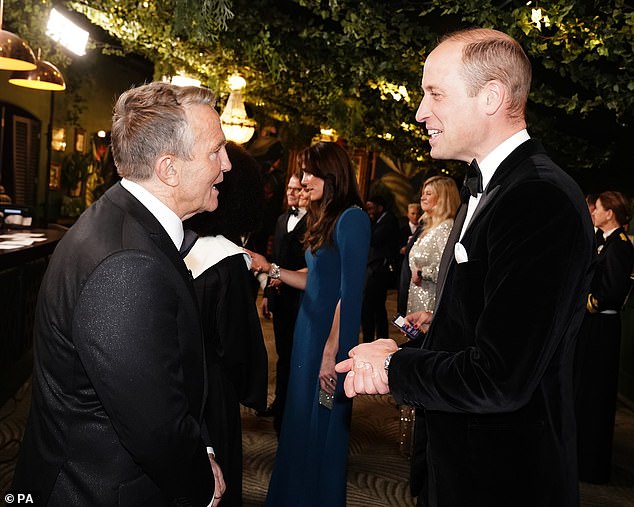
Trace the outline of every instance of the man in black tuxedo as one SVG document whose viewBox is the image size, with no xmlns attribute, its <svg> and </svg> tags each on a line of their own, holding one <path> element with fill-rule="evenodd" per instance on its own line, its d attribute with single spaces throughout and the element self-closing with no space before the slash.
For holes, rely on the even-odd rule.
<svg viewBox="0 0 634 507">
<path fill-rule="evenodd" d="M 217 505 L 225 488 L 221 474 L 205 444 L 202 416 L 207 387 L 202 332 L 191 277 L 179 253 L 184 235 L 181 221 L 203 210 L 213 211 L 218 205 L 217 185 L 231 167 L 212 93 L 205 89 L 153 83 L 125 91 L 115 104 L 112 131 L 112 146 L 115 163 L 122 178 L 80 217 L 55 249 L 41 287 L 35 317 L 33 390 L 32 407 L 14 479 L 13 491 L 34 493 L 41 504 L 98 506 L 125 505 Z"/>
<path fill-rule="evenodd" d="M 386 301 L 388 289 L 396 284 L 400 243 L 400 233 L 398 220 L 394 214 L 388 209 L 384 198 L 378 195 L 370 197 L 366 203 L 366 209 L 372 223 L 372 232 L 367 264 L 361 319 L 361 324 L 364 342 L 370 342 L 377 338 L 386 338 L 389 334 Z"/>
<path fill-rule="evenodd" d="M 392 392 L 397 402 L 424 408 L 428 437 L 427 453 L 429 497 L 418 501 L 431 506 L 577 506 L 579 502 L 576 461 L 572 377 L 574 339 L 582 319 L 592 271 L 593 233 L 591 221 L 580 188 L 546 155 L 540 143 L 529 138 L 524 118 L 531 73 L 530 63 L 519 44 L 507 35 L 491 29 L 472 29 L 448 36 L 427 56 L 422 81 L 424 95 L 415 118 L 427 126 L 432 158 L 475 161 L 464 189 L 465 202 L 460 209 L 441 262 L 435 315 L 422 312 L 408 316 L 410 323 L 429 328 L 421 349 L 401 348 L 390 339 L 361 345 L 351 350 L 351 358 L 337 366 L 339 372 L 349 371 L 344 384 L 348 395 Z"/>
<path fill-rule="evenodd" d="M 302 291 L 269 278 L 262 302 L 262 312 L 265 317 L 273 313 L 273 324 L 277 357 L 275 399 L 269 410 L 274 418 L 274 427 L 279 437 L 283 415 L 290 372 L 290 364 L 294 330 Z M 286 192 L 288 208 L 277 220 L 274 237 L 272 261 L 288 269 L 297 270 L 306 268 L 303 241 L 306 229 L 308 199 L 300 199 L 302 188 L 299 177 L 293 174 L 289 179 Z"/>
</svg>

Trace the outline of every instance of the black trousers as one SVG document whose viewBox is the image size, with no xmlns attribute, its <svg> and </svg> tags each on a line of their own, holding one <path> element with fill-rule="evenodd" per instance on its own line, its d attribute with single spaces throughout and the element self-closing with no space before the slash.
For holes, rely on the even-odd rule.
<svg viewBox="0 0 634 507">
<path fill-rule="evenodd" d="M 377 338 L 388 338 L 389 334 L 386 306 L 387 291 L 392 284 L 393 278 L 392 273 L 385 268 L 382 268 L 367 275 L 362 308 L 361 322 L 364 342 L 370 342 Z"/>
<path fill-rule="evenodd" d="M 578 336 L 575 357 L 574 381 L 575 385 L 575 407 L 577 427 L 577 440 L 579 480 L 599 484 L 609 483 L 611 469 L 613 437 L 618 387 L 618 372 L 620 352 L 621 318 L 619 314 L 609 315 L 586 313 Z"/>
<path fill-rule="evenodd" d="M 287 291 L 275 296 L 275 303 L 272 309 L 273 315 L 273 326 L 275 338 L 275 344 L 277 356 L 276 371 L 275 399 L 272 405 L 274 427 L 279 437 L 286 399 L 289 379 L 294 330 L 300 301 L 300 294 Z"/>
</svg>

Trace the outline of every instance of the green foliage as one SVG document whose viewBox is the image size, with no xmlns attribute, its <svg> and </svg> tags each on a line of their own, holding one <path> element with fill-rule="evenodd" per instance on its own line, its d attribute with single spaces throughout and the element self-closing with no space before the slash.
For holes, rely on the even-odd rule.
<svg viewBox="0 0 634 507">
<path fill-rule="evenodd" d="M 88 153 L 83 153 L 74 151 L 70 154 L 65 156 L 62 160 L 61 175 L 61 186 L 68 191 L 71 191 L 77 187 L 79 183 L 85 182 L 89 174 L 92 161 L 92 155 Z"/>
<path fill-rule="evenodd" d="M 319 127 L 334 127 L 353 146 L 364 146 L 413 165 L 415 171 L 429 171 L 437 167 L 429 158 L 423 129 L 414 122 L 424 58 L 443 33 L 470 25 L 501 29 L 519 40 L 533 61 L 534 77 L 530 100 L 531 132 L 544 133 L 548 150 L 554 150 L 573 174 L 612 164 L 623 164 L 618 143 L 632 133 L 634 102 L 634 11 L 624 0 L 552 0 L 538 3 L 541 15 L 534 19 L 535 2 L 528 6 L 524 0 L 79 0 L 66 3 L 117 39 L 117 44 L 98 44 L 102 52 L 123 54 L 135 51 L 155 63 L 155 78 L 181 71 L 197 77 L 220 94 L 219 106 L 229 94 L 225 78 L 238 71 L 247 79 L 246 98 L 259 118 L 268 117 L 286 123 L 285 133 L 291 145 L 306 144 Z M 44 16 L 51 2 L 47 0 L 5 0 L 5 22 L 32 41 L 44 38 L 34 21 Z M 391 95 L 390 87 L 405 86 L 409 100 Z M 454 175 L 462 170 L 460 165 L 445 164 Z M 602 137 L 586 135 L 591 128 L 602 133 Z"/>
</svg>

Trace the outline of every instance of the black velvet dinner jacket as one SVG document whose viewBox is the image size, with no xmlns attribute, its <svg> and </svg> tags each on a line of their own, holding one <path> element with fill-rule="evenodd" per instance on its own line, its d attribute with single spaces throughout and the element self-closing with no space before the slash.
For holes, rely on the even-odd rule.
<svg viewBox="0 0 634 507">
<path fill-rule="evenodd" d="M 425 408 L 428 433 L 428 461 L 430 469 L 430 506 L 578 506 L 578 494 L 572 385 L 573 342 L 583 316 L 585 299 L 591 279 L 593 252 L 593 229 L 584 199 L 576 183 L 548 158 L 539 142 L 530 139 L 511 153 L 496 170 L 461 241 L 469 261 L 459 264 L 452 258 L 430 330 L 421 350 L 403 349 L 393 356 L 389 371 L 390 388 L 397 402 Z"/>
<path fill-rule="evenodd" d="M 35 493 L 43 504 L 58 505 L 208 505 L 214 490 L 213 476 L 200 431 L 206 388 L 202 333 L 191 278 L 175 246 L 155 217 L 118 183 L 82 215 L 57 246 L 42 283 L 35 316 L 33 391 L 32 408 L 15 476 L 13 490 Z"/>
</svg>

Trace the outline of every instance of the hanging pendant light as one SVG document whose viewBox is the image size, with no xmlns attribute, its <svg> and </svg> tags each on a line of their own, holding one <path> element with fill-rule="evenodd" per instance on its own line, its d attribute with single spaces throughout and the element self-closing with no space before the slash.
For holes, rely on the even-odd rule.
<svg viewBox="0 0 634 507">
<path fill-rule="evenodd" d="M 62 91 L 66 89 L 65 81 L 61 73 L 57 67 L 51 63 L 40 59 L 40 50 L 38 50 L 38 57 L 35 70 L 26 71 L 14 71 L 9 79 L 9 83 L 14 85 L 38 90 L 57 91 Z"/>
<path fill-rule="evenodd" d="M 2 29 L 3 9 L 3 0 L 0 0 L 0 69 L 9 70 L 32 70 L 36 68 L 36 59 L 35 55 L 25 40 L 13 33 Z"/>
<path fill-rule="evenodd" d="M 246 81 L 240 76 L 234 76 L 229 77 L 229 84 L 231 91 L 223 112 L 220 117 L 222 129 L 228 141 L 232 141 L 238 144 L 243 144 L 250 140 L 255 131 L 255 121 L 247 117 L 247 115 L 241 91 L 246 85 Z"/>
</svg>

